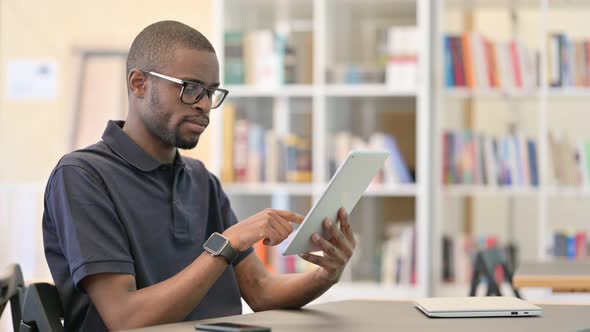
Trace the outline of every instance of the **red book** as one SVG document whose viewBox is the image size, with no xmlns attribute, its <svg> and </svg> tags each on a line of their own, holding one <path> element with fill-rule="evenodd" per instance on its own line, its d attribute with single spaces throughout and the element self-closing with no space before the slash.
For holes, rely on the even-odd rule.
<svg viewBox="0 0 590 332">
<path fill-rule="evenodd" d="M 245 120 L 241 119 L 236 121 L 235 125 L 234 140 L 234 154 L 233 161 L 235 172 L 235 180 L 238 182 L 246 182 L 248 178 L 248 168 L 249 128 L 249 123 Z"/>
<path fill-rule="evenodd" d="M 511 61 L 514 78 L 515 86 L 517 88 L 522 88 L 523 86 L 521 72 L 521 65 L 519 59 L 519 49 L 518 44 L 516 40 L 512 40 L 509 44 Z"/>
<path fill-rule="evenodd" d="M 460 37 L 454 36 L 450 38 L 451 48 L 451 52 L 452 64 L 454 79 L 454 83 L 456 87 L 466 87 L 464 66 L 463 57 L 462 42 Z"/>
<path fill-rule="evenodd" d="M 576 233 L 575 238 L 575 255 L 577 259 L 584 259 L 588 256 L 587 249 L 587 237 L 586 232 L 582 231 L 580 231 Z"/>
</svg>

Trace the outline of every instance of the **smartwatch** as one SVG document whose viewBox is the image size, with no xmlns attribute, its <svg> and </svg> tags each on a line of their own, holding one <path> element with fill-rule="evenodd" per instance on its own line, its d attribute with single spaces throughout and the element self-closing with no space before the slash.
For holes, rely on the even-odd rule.
<svg viewBox="0 0 590 332">
<path fill-rule="evenodd" d="M 232 264 L 237 257 L 239 253 L 233 248 L 231 246 L 228 239 L 224 236 L 217 232 L 213 232 L 203 246 L 203 248 L 214 256 L 221 256 L 225 258 L 228 264 Z"/>
</svg>

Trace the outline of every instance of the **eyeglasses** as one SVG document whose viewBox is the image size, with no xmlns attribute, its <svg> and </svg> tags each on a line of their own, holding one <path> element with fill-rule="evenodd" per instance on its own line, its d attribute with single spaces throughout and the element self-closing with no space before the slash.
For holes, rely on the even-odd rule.
<svg viewBox="0 0 590 332">
<path fill-rule="evenodd" d="M 198 102 L 207 94 L 211 104 L 210 108 L 214 109 L 220 106 L 228 94 L 228 90 L 217 88 L 209 88 L 197 82 L 183 80 L 151 71 L 139 70 L 145 73 L 177 83 L 182 85 L 180 96 L 181 102 L 188 105 L 192 105 Z"/>
</svg>

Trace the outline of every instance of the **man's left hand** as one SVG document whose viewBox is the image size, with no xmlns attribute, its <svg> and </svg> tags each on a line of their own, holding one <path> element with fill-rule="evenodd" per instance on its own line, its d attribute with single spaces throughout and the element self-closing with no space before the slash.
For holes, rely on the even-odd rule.
<svg viewBox="0 0 590 332">
<path fill-rule="evenodd" d="M 337 227 L 333 221 L 327 218 L 323 222 L 324 231 L 331 236 L 331 240 L 327 240 L 315 232 L 312 236 L 312 241 L 320 247 L 323 252 L 323 256 L 314 255 L 309 253 L 298 255 L 303 259 L 321 267 L 319 271 L 321 278 L 333 283 L 335 283 L 339 280 L 346 265 L 352 256 L 356 243 L 348 220 L 348 216 L 343 207 L 338 212 L 338 218 L 340 222 L 340 227 Z"/>
</svg>

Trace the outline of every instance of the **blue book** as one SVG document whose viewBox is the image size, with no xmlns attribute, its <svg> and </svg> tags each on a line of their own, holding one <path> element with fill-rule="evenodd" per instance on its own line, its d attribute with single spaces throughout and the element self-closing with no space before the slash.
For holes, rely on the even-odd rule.
<svg viewBox="0 0 590 332">
<path fill-rule="evenodd" d="M 531 184 L 533 186 L 537 187 L 539 184 L 539 176 L 538 171 L 537 158 L 536 143 L 531 139 L 530 138 L 527 142 L 528 152 L 528 157 L 530 170 Z"/>
<path fill-rule="evenodd" d="M 516 135 L 511 138 L 513 144 L 512 157 L 516 167 L 515 168 L 516 173 L 513 179 L 514 185 L 524 185 L 524 168 L 522 164 L 522 155 L 524 148 L 520 146 L 519 138 Z"/>
<path fill-rule="evenodd" d="M 404 160 L 398 147 L 395 138 L 391 135 L 385 135 L 385 147 L 390 153 L 390 157 L 394 171 L 401 183 L 412 183 L 413 181 L 407 165 Z"/>
<path fill-rule="evenodd" d="M 573 233 L 569 233 L 566 237 L 566 257 L 570 260 L 575 260 L 576 258 L 576 252 L 575 237 L 575 233 L 571 232 Z"/>
<path fill-rule="evenodd" d="M 455 82 L 453 68 L 452 54 L 451 43 L 451 35 L 445 35 L 443 43 L 444 51 L 444 64 L 445 82 L 447 87 L 453 87 L 456 85 Z"/>
<path fill-rule="evenodd" d="M 560 42 L 561 78 L 561 87 L 569 86 L 571 81 L 570 76 L 571 66 L 570 59 L 570 55 L 569 55 L 571 51 L 570 42 L 568 38 L 565 34 L 559 34 Z"/>
</svg>

